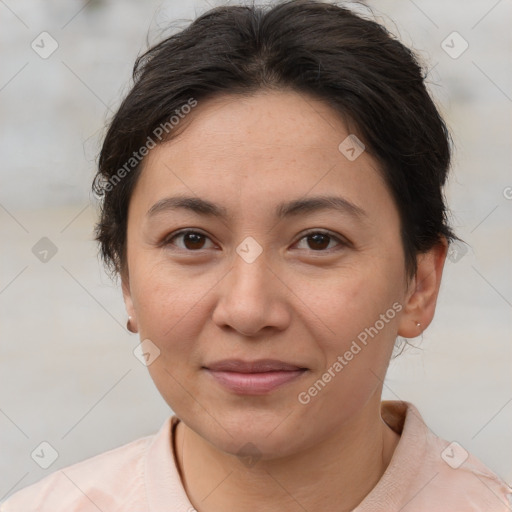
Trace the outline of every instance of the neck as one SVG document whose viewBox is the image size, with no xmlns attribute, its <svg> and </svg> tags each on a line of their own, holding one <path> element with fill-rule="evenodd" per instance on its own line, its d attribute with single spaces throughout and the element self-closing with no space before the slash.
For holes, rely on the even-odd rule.
<svg viewBox="0 0 512 512">
<path fill-rule="evenodd" d="M 371 400 L 358 415 L 331 435 L 309 449 L 285 458 L 259 461 L 255 464 L 244 466 L 237 457 L 218 450 L 181 422 L 177 426 L 176 441 L 177 457 L 185 489 L 197 512 L 218 512 L 228 510 L 273 512 L 277 511 L 332 510 L 334 502 L 340 512 L 353 510 L 371 490 L 382 476 L 390 461 L 399 438 L 380 418 L 380 400 Z"/>
</svg>

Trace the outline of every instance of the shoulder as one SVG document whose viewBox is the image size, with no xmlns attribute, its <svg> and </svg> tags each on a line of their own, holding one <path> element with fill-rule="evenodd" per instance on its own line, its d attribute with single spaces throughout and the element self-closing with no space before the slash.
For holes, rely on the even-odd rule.
<svg viewBox="0 0 512 512">
<path fill-rule="evenodd" d="M 156 435 L 152 435 L 138 439 L 129 443 L 54 472 L 41 480 L 15 493 L 0 506 L 0 512 L 54 512 L 63 511 L 67 512 L 109 510 L 123 511 L 122 503 L 130 503 L 130 509 L 143 511 L 142 505 L 144 494 L 144 470 L 145 454 Z"/>
<path fill-rule="evenodd" d="M 509 511 L 512 504 L 512 488 L 480 460 L 456 441 L 449 442 L 430 433 L 425 462 L 425 466 L 429 469 L 432 476 L 430 493 L 448 510 L 453 510 L 457 507 L 464 506 L 464 510 L 477 512 L 504 512 Z"/>
<path fill-rule="evenodd" d="M 418 410 L 411 403 L 387 403 L 391 410 L 402 411 L 403 425 L 402 435 L 390 469 L 407 483 L 408 490 L 403 489 L 404 512 L 429 510 L 446 511 L 463 510 L 469 512 L 508 512 L 512 503 L 512 489 L 503 480 L 459 443 L 447 441 L 437 436 L 425 423 Z"/>
</svg>

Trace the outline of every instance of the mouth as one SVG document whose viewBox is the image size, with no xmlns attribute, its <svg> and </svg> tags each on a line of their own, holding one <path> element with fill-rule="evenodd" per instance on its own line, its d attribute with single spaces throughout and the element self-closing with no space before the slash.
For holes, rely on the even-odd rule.
<svg viewBox="0 0 512 512">
<path fill-rule="evenodd" d="M 262 395 L 267 394 L 276 389 L 301 377 L 308 369 L 300 366 L 277 360 L 266 359 L 251 361 L 245 361 L 233 359 L 214 362 L 202 367 L 217 383 L 235 394 L 250 395 Z"/>
</svg>

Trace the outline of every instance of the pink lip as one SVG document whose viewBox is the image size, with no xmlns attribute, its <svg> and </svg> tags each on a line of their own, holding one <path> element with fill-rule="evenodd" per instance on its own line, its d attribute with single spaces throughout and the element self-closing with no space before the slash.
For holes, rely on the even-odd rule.
<svg viewBox="0 0 512 512">
<path fill-rule="evenodd" d="M 225 360 L 216 362 L 204 367 L 216 381 L 236 394 L 259 395 L 265 394 L 301 376 L 306 370 L 306 368 L 276 360 L 267 360 L 262 360 L 247 362 L 239 360 Z"/>
</svg>

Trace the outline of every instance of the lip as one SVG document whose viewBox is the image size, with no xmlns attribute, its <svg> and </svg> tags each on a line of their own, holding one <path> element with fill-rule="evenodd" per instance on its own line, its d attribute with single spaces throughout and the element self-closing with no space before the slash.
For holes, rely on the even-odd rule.
<svg viewBox="0 0 512 512">
<path fill-rule="evenodd" d="M 229 390 L 237 394 L 252 395 L 261 395 L 266 394 L 302 376 L 307 370 L 307 368 L 277 360 L 268 359 L 264 359 L 252 361 L 245 361 L 234 359 L 229 360 L 224 360 L 215 362 L 203 367 L 216 381 Z"/>
</svg>

